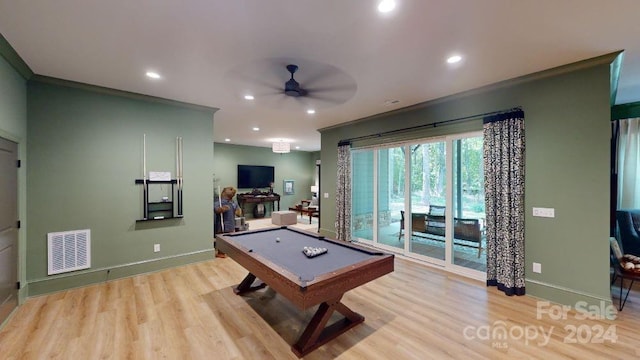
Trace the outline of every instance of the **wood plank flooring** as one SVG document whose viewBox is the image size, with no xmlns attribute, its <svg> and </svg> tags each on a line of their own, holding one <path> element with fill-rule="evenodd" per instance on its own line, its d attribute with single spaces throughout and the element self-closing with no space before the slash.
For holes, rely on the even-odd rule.
<svg viewBox="0 0 640 360">
<path fill-rule="evenodd" d="M 17 311 L 0 332 L 0 359 L 297 359 L 289 349 L 315 310 L 300 311 L 269 288 L 244 296 L 234 295 L 232 288 L 246 275 L 246 271 L 229 258 L 209 261 L 28 299 Z M 441 272 L 407 260 L 396 259 L 396 271 L 347 293 L 343 299 L 346 305 L 365 316 L 365 322 L 306 356 L 305 359 L 486 359 L 519 358 L 559 359 L 640 358 L 640 293 L 635 291 L 617 320 L 582 320 L 571 310 L 564 320 L 555 320 L 546 313 L 537 318 L 537 300 L 531 297 L 509 297 L 476 281 Z M 616 336 L 614 344 L 603 338 L 606 329 L 612 329 Z M 506 336 L 499 338 L 501 327 L 507 330 Z M 551 336 L 547 343 L 543 337 L 542 331 Z"/>
</svg>

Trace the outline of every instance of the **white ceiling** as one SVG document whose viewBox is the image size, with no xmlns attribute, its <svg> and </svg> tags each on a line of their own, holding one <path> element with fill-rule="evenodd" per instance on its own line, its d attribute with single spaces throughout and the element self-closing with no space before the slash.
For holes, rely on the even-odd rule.
<svg viewBox="0 0 640 360">
<path fill-rule="evenodd" d="M 620 50 L 625 50 L 617 101 L 623 103 L 640 100 L 640 20 L 640 0 L 398 0 L 395 11 L 382 15 L 376 11 L 377 0 L 182 0 L 178 1 L 162 0 L 0 0 L 0 32 L 36 74 L 219 108 L 214 117 L 214 140 L 221 143 L 228 137 L 235 144 L 269 147 L 272 139 L 287 139 L 304 151 L 320 150 L 320 135 L 317 129 L 388 111 L 538 71 Z M 333 89 L 312 94 L 323 96 L 322 100 L 288 97 L 273 88 L 283 86 L 289 75 L 285 67 L 289 62 L 301 66 L 295 76 L 303 87 Z M 445 60 L 452 54 L 462 54 L 463 61 L 451 67 Z M 163 78 L 154 81 L 144 75 L 149 69 L 159 72 Z M 247 91 L 257 96 L 252 102 L 242 99 Z M 306 115 L 307 106 L 316 108 L 317 114 Z M 384 104 L 389 100 L 399 100 L 395 105 Z M 261 127 L 259 132 L 251 131 L 254 126 Z"/>
</svg>

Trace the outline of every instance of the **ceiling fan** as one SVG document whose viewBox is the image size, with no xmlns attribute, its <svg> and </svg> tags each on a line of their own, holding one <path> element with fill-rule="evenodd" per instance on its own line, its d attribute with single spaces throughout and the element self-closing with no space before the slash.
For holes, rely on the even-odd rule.
<svg viewBox="0 0 640 360">
<path fill-rule="evenodd" d="M 287 107 L 292 109 L 297 108 L 301 105 L 306 106 L 312 106 L 317 109 L 331 107 L 344 103 L 354 96 L 357 86 L 354 79 L 343 71 L 334 66 L 317 62 L 297 58 L 302 64 L 294 59 L 273 58 L 258 61 L 237 67 L 228 74 L 228 78 L 234 85 L 243 89 L 252 89 L 258 98 L 263 100 L 263 105 L 281 109 Z M 289 76 L 288 80 L 282 77 L 286 72 Z"/>
<path fill-rule="evenodd" d="M 284 91 L 286 95 L 294 97 L 304 96 L 307 95 L 307 91 L 301 88 L 299 83 L 294 79 L 294 74 L 298 69 L 298 65 L 290 64 L 285 67 L 291 74 L 291 78 L 285 83 L 285 87 Z"/>
</svg>

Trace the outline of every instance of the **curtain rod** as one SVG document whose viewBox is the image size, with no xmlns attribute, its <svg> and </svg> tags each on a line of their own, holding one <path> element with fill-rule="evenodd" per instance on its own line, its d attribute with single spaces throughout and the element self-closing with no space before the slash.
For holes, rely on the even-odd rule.
<svg viewBox="0 0 640 360">
<path fill-rule="evenodd" d="M 403 132 L 427 128 L 431 127 L 434 128 L 438 126 L 447 125 L 453 123 L 495 115 L 507 113 L 515 111 L 522 111 L 522 107 L 518 106 L 507 110 L 502 110 L 467 116 L 453 119 L 445 120 L 428 124 L 414 126 L 406 128 L 393 130 L 375 134 L 365 135 L 357 137 L 340 140 L 338 146 L 350 145 L 354 141 L 371 139 Z"/>
</svg>

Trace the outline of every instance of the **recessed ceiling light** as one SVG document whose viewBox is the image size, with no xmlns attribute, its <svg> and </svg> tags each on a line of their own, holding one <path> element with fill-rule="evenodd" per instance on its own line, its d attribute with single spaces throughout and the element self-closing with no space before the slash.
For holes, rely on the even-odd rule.
<svg viewBox="0 0 640 360">
<path fill-rule="evenodd" d="M 249 100 L 254 100 L 254 96 L 252 95 L 246 95 L 245 94 L 244 99 Z"/>
<path fill-rule="evenodd" d="M 315 114 L 316 111 L 313 109 L 308 109 L 307 112 L 309 114 Z"/>
<path fill-rule="evenodd" d="M 453 55 L 447 59 L 447 63 L 452 64 L 460 62 L 462 59 L 463 58 L 459 55 Z"/>
<path fill-rule="evenodd" d="M 378 5 L 378 11 L 382 13 L 386 13 L 391 11 L 395 8 L 396 4 L 394 0 L 382 0 Z"/>
<path fill-rule="evenodd" d="M 147 77 L 155 79 L 159 79 L 161 76 L 156 72 L 151 71 L 147 71 L 146 74 Z"/>
<path fill-rule="evenodd" d="M 295 149 L 300 149 L 300 146 L 295 146 Z"/>
<path fill-rule="evenodd" d="M 258 131 L 261 129 L 258 127 L 253 127 L 252 130 L 254 131 Z"/>
<path fill-rule="evenodd" d="M 225 142 L 229 142 L 232 140 L 229 138 L 225 138 L 224 140 Z"/>
</svg>

